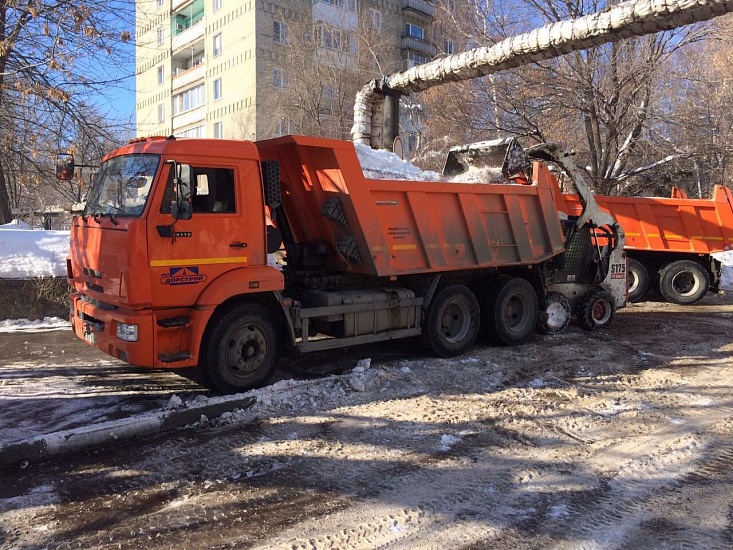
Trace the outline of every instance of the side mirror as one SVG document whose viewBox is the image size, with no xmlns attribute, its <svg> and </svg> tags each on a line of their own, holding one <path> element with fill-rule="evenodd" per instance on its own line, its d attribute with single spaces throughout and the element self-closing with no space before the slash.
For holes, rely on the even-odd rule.
<svg viewBox="0 0 733 550">
<path fill-rule="evenodd" d="M 174 182 L 176 186 L 178 198 L 187 200 L 191 198 L 192 194 L 191 169 L 190 165 L 182 165 L 178 164 L 177 176 Z"/>
<path fill-rule="evenodd" d="M 69 181 L 73 179 L 74 171 L 75 169 L 74 156 L 66 153 L 58 153 L 56 159 L 56 177 L 63 181 Z"/>
<path fill-rule="evenodd" d="M 191 203 L 187 200 L 179 200 L 172 201 L 171 206 L 171 213 L 175 221 L 176 220 L 190 220 L 192 217 L 192 207 Z"/>
</svg>

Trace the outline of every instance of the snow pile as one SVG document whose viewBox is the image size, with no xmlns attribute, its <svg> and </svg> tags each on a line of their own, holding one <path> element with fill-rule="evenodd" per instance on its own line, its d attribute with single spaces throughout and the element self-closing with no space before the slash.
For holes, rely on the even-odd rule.
<svg viewBox="0 0 733 550">
<path fill-rule="evenodd" d="M 68 329 L 70 325 L 69 321 L 51 317 L 46 317 L 41 320 L 31 321 L 26 319 L 4 320 L 0 320 L 0 333 L 25 332 L 42 332 L 51 330 Z"/>
<path fill-rule="evenodd" d="M 384 150 L 375 150 L 365 144 L 355 143 L 355 149 L 365 177 L 371 179 L 391 179 L 425 181 L 445 181 L 444 177 L 436 172 L 428 171 L 424 171 L 407 161 L 402 160 L 397 154 Z"/>
<path fill-rule="evenodd" d="M 15 221 L 0 227 L 0 278 L 23 279 L 38 277 L 61 277 L 66 275 L 66 260 L 69 250 L 70 233 L 66 231 L 52 231 L 32 230 L 22 222 Z"/>
</svg>

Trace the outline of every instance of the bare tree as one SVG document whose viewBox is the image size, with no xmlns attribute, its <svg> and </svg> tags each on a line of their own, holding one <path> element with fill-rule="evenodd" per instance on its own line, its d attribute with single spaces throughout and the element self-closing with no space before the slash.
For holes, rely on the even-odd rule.
<svg viewBox="0 0 733 550">
<path fill-rule="evenodd" d="M 65 0 L 0 0 L 0 116 L 3 122 L 0 139 L 0 224 L 11 220 L 11 200 L 18 205 L 22 199 L 25 188 L 38 183 L 50 173 L 50 155 L 68 145 L 67 137 L 74 136 L 81 130 L 94 136 L 94 140 L 105 139 L 112 133 L 101 122 L 97 108 L 90 101 L 95 95 L 107 93 L 119 85 L 125 77 L 120 69 L 130 58 L 133 50 L 122 47 L 132 38 L 128 29 L 134 28 L 134 3 L 121 0 L 91 0 L 76 2 Z"/>
</svg>

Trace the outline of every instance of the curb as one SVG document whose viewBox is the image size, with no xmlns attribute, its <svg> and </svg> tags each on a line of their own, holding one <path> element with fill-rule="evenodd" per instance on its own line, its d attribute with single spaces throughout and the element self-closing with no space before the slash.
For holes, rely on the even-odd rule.
<svg viewBox="0 0 733 550">
<path fill-rule="evenodd" d="M 122 440 L 145 436 L 193 424 L 199 421 L 202 415 L 212 419 L 236 409 L 245 409 L 256 403 L 256 397 L 248 396 L 212 404 L 206 404 L 179 410 L 163 411 L 153 415 L 148 414 L 55 432 L 0 446 L 0 469 L 42 462 L 56 456 L 104 445 Z"/>
</svg>

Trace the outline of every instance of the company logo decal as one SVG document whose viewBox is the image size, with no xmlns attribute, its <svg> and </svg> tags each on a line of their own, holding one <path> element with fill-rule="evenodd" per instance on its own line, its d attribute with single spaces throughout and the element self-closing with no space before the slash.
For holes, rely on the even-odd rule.
<svg viewBox="0 0 733 550">
<path fill-rule="evenodd" d="M 173 267 L 167 272 L 162 274 L 160 280 L 161 284 L 169 285 L 173 286 L 182 285 L 197 284 L 207 280 L 207 275 L 199 273 L 199 267 Z"/>
<path fill-rule="evenodd" d="M 626 263 L 619 263 L 617 264 L 611 264 L 611 279 L 622 279 L 626 278 Z"/>
</svg>

